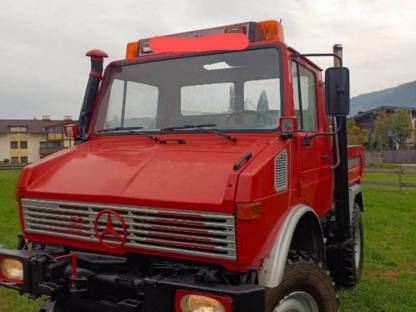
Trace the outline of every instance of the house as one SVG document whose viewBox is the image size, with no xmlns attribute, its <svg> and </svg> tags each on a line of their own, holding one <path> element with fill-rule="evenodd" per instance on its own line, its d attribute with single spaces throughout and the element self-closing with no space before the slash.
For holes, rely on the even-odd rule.
<svg viewBox="0 0 416 312">
<path fill-rule="evenodd" d="M 365 112 L 360 112 L 356 115 L 351 118 L 355 121 L 357 126 L 363 129 L 367 129 L 369 134 L 368 143 L 367 145 L 370 150 L 373 144 L 372 140 L 374 128 L 374 122 L 379 112 L 384 111 L 387 115 L 391 115 L 398 109 L 404 108 L 410 110 L 409 118 L 410 118 L 414 131 L 411 137 L 406 141 L 407 148 L 416 148 L 416 108 L 403 107 L 387 106 L 380 106 Z M 390 149 L 394 149 L 393 136 L 392 134 L 389 138 L 389 143 Z"/>
<path fill-rule="evenodd" d="M 0 119 L 0 162 L 19 163 L 29 163 L 34 162 L 50 154 L 73 145 L 73 139 L 65 136 L 64 131 L 64 125 L 75 122 L 68 116 L 61 120 L 52 120 L 46 115 L 41 119 Z"/>
</svg>

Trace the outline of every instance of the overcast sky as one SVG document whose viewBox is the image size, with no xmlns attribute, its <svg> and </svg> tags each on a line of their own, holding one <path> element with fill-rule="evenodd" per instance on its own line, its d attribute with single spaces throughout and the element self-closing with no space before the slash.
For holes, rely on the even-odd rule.
<svg viewBox="0 0 416 312">
<path fill-rule="evenodd" d="M 55 118 L 70 115 L 77 117 L 84 93 L 90 61 L 83 55 L 89 48 L 101 48 L 108 52 L 111 60 L 123 58 L 126 42 L 150 36 L 235 23 L 250 20 L 283 19 L 286 42 L 301 52 L 329 52 L 334 43 L 343 43 L 345 63 L 350 69 L 352 94 L 356 95 L 393 86 L 416 79 L 416 66 L 413 60 L 416 55 L 416 0 L 347 0 L 249 0 L 118 0 L 71 0 L 0 0 L 1 7 L 0 14 L 0 118 L 30 118 L 48 114 Z M 324 67 L 330 64 L 322 60 L 315 61 Z"/>
</svg>

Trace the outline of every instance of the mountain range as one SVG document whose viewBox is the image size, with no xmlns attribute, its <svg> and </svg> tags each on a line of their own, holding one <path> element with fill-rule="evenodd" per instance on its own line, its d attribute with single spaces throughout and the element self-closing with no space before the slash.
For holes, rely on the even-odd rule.
<svg viewBox="0 0 416 312">
<path fill-rule="evenodd" d="M 416 81 L 412 82 L 406 83 L 395 87 L 382 90 L 374 92 L 364 94 L 351 98 L 350 115 L 353 116 L 360 112 L 364 112 L 375 108 L 381 106 L 409 107 L 416 108 Z"/>
</svg>

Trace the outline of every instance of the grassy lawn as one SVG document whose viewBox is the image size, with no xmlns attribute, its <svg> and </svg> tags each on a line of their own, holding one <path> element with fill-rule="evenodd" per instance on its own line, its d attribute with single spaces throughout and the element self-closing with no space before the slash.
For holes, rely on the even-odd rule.
<svg viewBox="0 0 416 312">
<path fill-rule="evenodd" d="M 354 290 L 341 292 L 342 311 L 382 312 L 399 311 L 416 311 L 416 190 L 404 190 L 400 193 L 394 189 L 375 187 L 364 187 L 365 210 L 364 216 L 365 224 L 365 256 L 364 279 Z"/>
<path fill-rule="evenodd" d="M 14 190 L 17 180 L 19 171 L 0 171 L 0 244 L 1 244 L 8 248 L 16 248 L 16 236 L 18 232 L 19 224 Z M 38 312 L 39 303 L 19 295 L 14 291 L 2 288 L 0 290 L 0 312 Z"/>
<path fill-rule="evenodd" d="M 407 312 L 416 311 L 416 190 L 404 190 L 400 193 L 393 188 L 384 188 L 367 186 L 364 188 L 365 210 L 364 218 L 365 224 L 365 264 L 363 281 L 355 289 L 341 292 L 341 312 L 392 312 L 396 311 Z M 15 238 L 18 231 L 18 222 L 16 205 L 14 201 L 14 186 L 19 172 L 7 171 L 0 171 L 0 243 L 12 249 L 15 245 Z M 36 312 L 39 304 L 8 290 L 0 289 L 0 312 Z"/>
</svg>

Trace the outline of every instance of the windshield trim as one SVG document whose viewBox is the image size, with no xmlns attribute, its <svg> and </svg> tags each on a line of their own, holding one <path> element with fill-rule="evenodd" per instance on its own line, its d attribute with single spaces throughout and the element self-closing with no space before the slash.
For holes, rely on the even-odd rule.
<svg viewBox="0 0 416 312">
<path fill-rule="evenodd" d="M 247 49 L 238 51 L 238 50 L 228 51 L 211 51 L 195 53 L 187 53 L 171 54 L 167 55 L 162 53 L 161 54 L 145 56 L 132 60 L 125 60 L 112 62 L 106 68 L 99 95 L 97 99 L 91 127 L 91 132 L 94 136 L 101 137 L 99 136 L 126 135 L 126 133 L 115 133 L 113 132 L 105 133 L 97 131 L 96 129 L 100 108 L 105 95 L 104 89 L 106 89 L 111 81 L 111 77 L 110 75 L 111 69 L 117 66 L 126 66 L 170 60 L 193 57 L 228 53 L 241 52 L 253 50 L 267 49 L 271 48 L 277 50 L 279 56 L 277 61 L 278 61 L 279 70 L 282 72 L 283 66 L 282 48 L 275 43 L 258 43 L 249 46 Z M 277 127 L 268 129 L 237 129 L 225 129 L 219 128 L 220 131 L 226 133 L 265 133 L 276 132 L 280 130 L 280 124 L 277 124 Z M 170 134 L 179 133 L 184 134 L 188 133 L 190 134 L 194 133 L 201 134 L 202 132 L 195 130 L 180 129 L 171 131 L 151 130 L 142 129 L 141 132 L 152 134 Z M 285 96 L 284 80 L 282 75 L 280 78 L 280 116 L 284 116 L 285 110 L 285 103 L 284 100 Z"/>
</svg>

